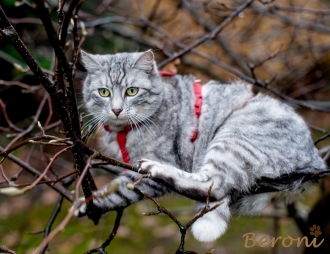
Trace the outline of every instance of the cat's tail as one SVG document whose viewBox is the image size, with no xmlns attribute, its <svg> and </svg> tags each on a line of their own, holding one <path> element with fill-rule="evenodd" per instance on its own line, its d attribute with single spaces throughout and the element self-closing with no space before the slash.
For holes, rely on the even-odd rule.
<svg viewBox="0 0 330 254">
<path fill-rule="evenodd" d="M 229 207 L 229 198 L 225 198 L 223 203 L 218 207 L 214 210 L 206 214 L 202 217 L 197 220 L 192 226 L 192 233 L 197 240 L 203 242 L 210 242 L 214 241 L 222 235 L 226 231 L 230 217 L 231 213 Z M 200 212 L 204 208 L 205 204 L 203 203 L 198 203 L 197 207 L 197 211 Z M 220 202 L 211 202 L 209 207 L 212 207 Z"/>
</svg>

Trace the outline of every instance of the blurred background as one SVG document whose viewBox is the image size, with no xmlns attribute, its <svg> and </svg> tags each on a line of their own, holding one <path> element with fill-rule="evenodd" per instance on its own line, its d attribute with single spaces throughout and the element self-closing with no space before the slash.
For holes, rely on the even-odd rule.
<svg viewBox="0 0 330 254">
<path fill-rule="evenodd" d="M 244 77 L 253 78 L 265 86 L 254 86 L 255 92 L 262 92 L 274 96 L 270 89 L 278 91 L 284 99 L 297 109 L 311 128 L 312 135 L 323 158 L 329 164 L 330 158 L 330 117 L 330 0 L 305 1 L 301 0 L 259 0 L 254 2 L 231 20 L 217 36 L 201 44 L 175 61 L 163 66 L 162 70 L 194 75 L 205 82 L 211 79 L 216 79 L 226 83 Z M 141 51 L 152 49 L 159 63 L 196 41 L 217 27 L 245 1 L 151 0 L 96 0 L 84 2 L 78 14 L 78 30 L 82 40 L 81 48 L 88 52 L 98 54 Z M 199 243 L 188 233 L 185 248 L 202 254 L 214 249 L 214 253 L 273 253 L 330 253 L 330 178 L 324 178 L 291 207 L 271 205 L 254 217 L 233 217 L 226 234 L 214 243 Z M 51 103 L 44 90 L 11 44 L 0 39 L 0 147 L 8 147 L 15 137 L 26 138 L 41 132 L 32 122 L 37 118 L 44 126 L 50 126 L 46 134 L 60 135 L 61 125 L 56 114 L 52 112 Z M 0 244 L 19 253 L 31 253 L 42 241 L 45 227 L 59 199 L 59 194 L 45 184 L 41 184 L 22 196 L 12 197 L 0 195 Z M 154 254 L 175 253 L 180 242 L 180 233 L 176 225 L 166 216 L 143 217 L 142 212 L 158 210 L 149 200 L 132 206 L 125 210 L 117 236 L 107 249 L 111 253 L 149 253 Z M 33 1 L 0 0 L 1 5 L 27 47 L 52 80 L 54 64 L 54 53 L 40 19 L 33 11 Z M 100 245 L 109 236 L 114 223 L 115 213 L 105 214 L 97 227 L 87 218 L 73 218 L 63 232 L 59 233 L 50 243 L 47 253 L 83 253 Z M 297 248 L 296 243 L 286 249 L 279 241 L 274 247 L 254 247 L 246 248 L 244 234 L 251 232 L 256 233 L 256 241 L 262 237 L 310 237 L 309 243 L 313 238 L 308 229 L 314 225 L 319 226 L 322 233 L 318 239 L 326 239 L 319 248 L 304 248 L 304 244 Z M 12 153 L 41 172 L 59 148 L 30 143 Z M 169 210 L 184 224 L 194 217 L 194 202 L 174 194 L 159 200 L 161 204 Z M 36 179 L 15 163 L 6 160 L 2 163 L 5 174 L 20 187 Z M 60 176 L 70 173 L 74 168 L 72 156 L 67 152 L 54 163 L 50 174 Z M 75 83 L 81 114 L 84 110 L 81 103 L 81 85 L 86 72 L 78 61 L 76 70 Z M 91 169 L 99 188 L 115 177 L 103 170 Z M 58 1 L 50 0 L 47 3 L 55 28 L 58 20 Z M 65 49 L 68 60 L 72 59 L 73 41 L 71 24 Z M 56 219 L 54 227 L 64 218 L 72 203 L 64 201 L 61 211 Z M 0 173 L 0 189 L 9 185 Z M 98 135 L 88 143 L 98 149 Z M 69 4 L 68 0 L 63 10 L 67 11 Z M 301 107 L 299 102 L 305 102 L 307 107 Z"/>
</svg>

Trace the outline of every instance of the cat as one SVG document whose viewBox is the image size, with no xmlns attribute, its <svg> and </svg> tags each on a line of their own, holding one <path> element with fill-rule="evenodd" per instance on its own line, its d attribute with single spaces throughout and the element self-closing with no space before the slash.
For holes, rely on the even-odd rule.
<svg viewBox="0 0 330 254">
<path fill-rule="evenodd" d="M 314 173 L 325 170 L 325 165 L 313 143 L 309 129 L 302 118 L 296 114 L 292 108 L 284 103 L 267 95 L 260 94 L 254 95 L 250 85 L 242 81 L 236 81 L 229 84 L 223 84 L 217 81 L 210 81 L 201 87 L 202 104 L 200 117 L 196 116 L 194 85 L 195 78 L 191 75 L 170 75 L 163 77 L 158 72 L 152 51 L 139 53 L 119 53 L 111 55 L 94 55 L 82 52 L 82 61 L 88 73 L 83 85 L 83 97 L 86 108 L 94 118 L 94 123 L 103 125 L 101 147 L 106 154 L 119 160 L 125 160 L 133 165 L 138 165 L 141 174 L 149 174 L 150 178 L 145 179 L 131 191 L 125 186 L 137 180 L 140 174 L 122 170 L 119 189 L 114 193 L 103 198 L 97 198 L 92 201 L 105 212 L 126 207 L 144 198 L 140 191 L 143 191 L 154 197 L 160 197 L 173 191 L 197 201 L 197 213 L 204 207 L 209 187 L 213 183 L 210 206 L 224 201 L 219 207 L 200 218 L 192 225 L 192 233 L 196 239 L 203 242 L 214 241 L 225 232 L 232 213 L 250 214 L 261 209 L 274 199 L 291 201 L 312 183 L 299 180 L 276 185 L 277 192 L 244 196 L 261 177 L 272 179 L 295 172 Z M 86 214 L 86 204 L 76 211 L 77 216 Z M 119 144 L 119 135 L 126 140 L 125 146 Z M 105 192 L 105 188 L 96 193 L 101 194 Z M 129 130 L 122 132 L 128 126 Z"/>
</svg>

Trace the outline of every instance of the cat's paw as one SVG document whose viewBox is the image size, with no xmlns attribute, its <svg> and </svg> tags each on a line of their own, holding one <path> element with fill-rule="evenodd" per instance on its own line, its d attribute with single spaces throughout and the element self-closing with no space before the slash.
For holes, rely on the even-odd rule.
<svg viewBox="0 0 330 254">
<path fill-rule="evenodd" d="M 75 209 L 74 211 L 74 215 L 77 217 L 81 217 L 86 215 L 87 210 L 87 206 L 85 202 L 84 203 L 85 199 L 86 198 L 82 197 L 78 199 L 80 200 L 76 202 L 75 203 L 71 208 L 71 210 Z M 82 202 L 80 206 L 76 208 L 75 206 L 75 204 Z"/>
<path fill-rule="evenodd" d="M 77 217 L 82 217 L 87 215 L 87 205 L 84 197 L 80 197 L 78 201 L 71 207 L 71 209 L 75 209 L 74 214 Z M 99 198 L 94 198 L 93 200 L 93 204 L 97 207 L 101 209 L 104 209 L 105 205 L 105 201 L 103 199 Z M 103 213 L 105 212 L 104 210 Z M 75 207 L 76 206 L 78 207 Z"/>
<path fill-rule="evenodd" d="M 139 162 L 138 169 L 139 169 L 138 172 L 142 174 L 148 174 L 149 176 L 149 177 L 153 178 L 160 174 L 163 170 L 164 165 L 158 162 L 146 159 L 142 159 L 137 162 Z"/>
<path fill-rule="evenodd" d="M 93 191 L 92 196 L 92 200 L 91 200 L 95 206 L 102 210 L 103 214 L 104 213 L 108 211 L 113 210 L 117 207 L 122 205 L 123 200 L 122 198 L 118 198 L 118 195 L 110 195 L 116 192 L 119 188 L 121 183 L 121 179 L 117 178 L 112 181 L 105 187 L 99 190 Z M 75 216 L 80 217 L 85 216 L 87 212 L 87 205 L 84 197 L 81 197 L 72 207 L 71 209 L 75 209 L 74 214 Z"/>
</svg>

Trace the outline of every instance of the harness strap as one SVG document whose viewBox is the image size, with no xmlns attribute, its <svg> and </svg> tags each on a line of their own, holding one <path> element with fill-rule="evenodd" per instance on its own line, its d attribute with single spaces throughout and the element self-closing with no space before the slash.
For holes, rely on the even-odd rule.
<svg viewBox="0 0 330 254">
<path fill-rule="evenodd" d="M 130 163 L 130 157 L 126 148 L 126 137 L 128 132 L 126 131 L 122 131 L 117 133 L 117 140 L 122 156 L 123 161 L 126 163 Z"/>
<path fill-rule="evenodd" d="M 195 123 L 195 129 L 191 137 L 190 141 L 193 142 L 197 139 L 198 133 L 198 120 L 201 114 L 202 100 L 202 88 L 201 81 L 199 80 L 195 80 L 194 83 L 195 102 L 194 107 L 194 111 L 196 116 Z"/>
<path fill-rule="evenodd" d="M 170 77 L 175 76 L 175 74 L 170 72 L 160 71 L 159 70 L 159 75 L 161 75 L 163 77 Z"/>
<path fill-rule="evenodd" d="M 128 133 L 132 128 L 131 126 L 125 126 L 123 131 L 117 132 L 117 142 L 119 146 L 121 153 L 123 161 L 123 162 L 128 163 L 130 163 L 130 157 L 128 152 L 126 148 L 126 137 Z M 111 131 L 108 125 L 104 125 L 104 130 L 108 132 L 112 132 Z"/>
</svg>

